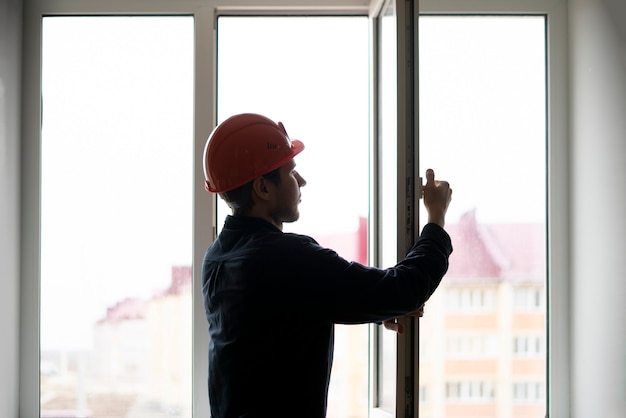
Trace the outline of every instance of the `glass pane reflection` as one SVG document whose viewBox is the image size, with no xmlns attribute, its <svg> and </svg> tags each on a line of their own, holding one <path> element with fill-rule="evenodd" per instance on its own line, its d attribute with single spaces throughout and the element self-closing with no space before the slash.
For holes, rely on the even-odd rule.
<svg viewBox="0 0 626 418">
<path fill-rule="evenodd" d="M 193 17 L 47 17 L 43 19 L 42 94 L 43 99 L 42 144 L 41 334 L 41 416 L 139 417 L 154 416 L 191 417 L 192 373 L 191 305 L 193 98 Z"/>
<path fill-rule="evenodd" d="M 218 19 L 218 122 L 234 114 L 248 112 L 260 113 L 283 123 L 290 137 L 302 140 L 307 148 L 295 158 L 298 172 L 308 181 L 303 191 L 298 222 L 284 225 L 284 231 L 304 234 L 314 237 L 321 245 L 334 249 L 346 259 L 367 263 L 368 192 L 369 108 L 368 85 L 368 17 L 223 17 Z M 367 418 L 368 411 L 368 325 L 337 325 L 335 329 L 335 354 L 328 398 L 328 418 Z M 222 227 L 223 221 L 230 209 L 218 198 L 218 228 Z"/>
<path fill-rule="evenodd" d="M 380 218 L 381 226 L 381 267 L 386 268 L 395 265 L 398 261 L 397 190 L 397 157 L 397 58 L 396 19 L 395 1 L 391 0 L 386 3 L 380 20 L 379 71 L 379 127 L 381 158 Z M 395 414 L 396 402 L 397 334 L 385 329 L 381 326 L 379 331 L 378 376 L 378 407 L 391 414 Z"/>
<path fill-rule="evenodd" d="M 420 21 L 420 167 L 434 167 L 437 177 L 451 181 L 454 192 L 446 227 L 452 237 L 454 248 L 448 273 L 434 296 L 427 302 L 424 316 L 420 321 L 420 417 L 537 417 L 546 415 L 546 164 L 546 106 L 545 19 L 539 16 L 421 16 Z"/>
</svg>

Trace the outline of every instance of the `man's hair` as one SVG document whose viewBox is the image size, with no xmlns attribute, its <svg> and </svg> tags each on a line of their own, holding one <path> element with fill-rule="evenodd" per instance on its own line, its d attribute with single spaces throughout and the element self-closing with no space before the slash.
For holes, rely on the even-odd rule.
<svg viewBox="0 0 626 418">
<path fill-rule="evenodd" d="M 232 208 L 235 215 L 245 215 L 252 207 L 251 190 L 252 192 L 252 184 L 254 180 L 230 191 L 219 193 L 220 197 Z M 261 176 L 275 184 L 280 184 L 281 180 L 280 173 L 280 167 Z"/>
</svg>

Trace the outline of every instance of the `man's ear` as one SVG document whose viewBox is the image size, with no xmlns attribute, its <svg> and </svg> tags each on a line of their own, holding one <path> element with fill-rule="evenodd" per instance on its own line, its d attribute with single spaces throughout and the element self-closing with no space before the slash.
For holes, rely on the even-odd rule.
<svg viewBox="0 0 626 418">
<path fill-rule="evenodd" d="M 270 199 L 270 192 L 271 188 L 269 183 L 267 179 L 261 176 L 254 179 L 252 183 L 252 192 L 256 199 L 258 199 L 266 201 Z"/>
</svg>

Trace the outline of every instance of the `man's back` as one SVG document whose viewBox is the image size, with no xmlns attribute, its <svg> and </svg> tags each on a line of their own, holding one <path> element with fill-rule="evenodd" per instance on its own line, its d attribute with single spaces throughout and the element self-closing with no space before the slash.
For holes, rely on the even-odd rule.
<svg viewBox="0 0 626 418">
<path fill-rule="evenodd" d="M 295 282 L 300 278 L 291 274 L 297 268 L 284 259 L 279 263 L 280 252 L 288 250 L 284 234 L 268 223 L 246 217 L 242 226 L 236 217 L 232 219 L 230 231 L 228 224 L 216 244 L 207 251 L 204 267 L 203 290 L 207 304 L 207 316 L 210 328 L 209 379 L 209 395 L 213 417 L 266 416 L 297 416 L 324 417 L 326 409 L 327 383 L 332 362 L 333 338 L 333 324 L 329 321 L 307 315 L 296 310 L 289 297 L 280 297 L 289 280 Z"/>
</svg>

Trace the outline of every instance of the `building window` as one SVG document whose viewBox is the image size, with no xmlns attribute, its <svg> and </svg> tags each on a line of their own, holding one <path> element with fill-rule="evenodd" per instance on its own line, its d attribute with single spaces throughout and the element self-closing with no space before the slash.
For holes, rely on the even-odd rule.
<svg viewBox="0 0 626 418">
<path fill-rule="evenodd" d="M 533 382 L 517 382 L 513 384 L 513 401 L 517 403 L 534 403 L 543 402 L 545 399 L 545 394 L 544 383 L 535 381 Z"/>
<path fill-rule="evenodd" d="M 493 400 L 495 397 L 494 383 L 489 381 L 458 381 L 454 382 L 446 382 L 446 400 L 451 401 L 471 402 L 488 401 Z"/>
<path fill-rule="evenodd" d="M 544 345 L 545 337 L 538 335 L 526 335 L 524 336 L 518 336 L 514 337 L 513 342 L 513 352 L 515 356 L 526 357 L 538 357 L 545 356 L 545 343 Z"/>
<path fill-rule="evenodd" d="M 446 290 L 447 306 L 450 311 L 489 311 L 494 309 L 495 305 L 495 292 L 492 288 L 487 289 L 475 288 L 474 289 L 468 288 L 461 289 L 457 288 L 450 288 Z"/>
<path fill-rule="evenodd" d="M 524 287 L 515 287 L 513 293 L 514 307 L 516 311 L 539 311 L 544 309 L 545 303 L 545 287 L 532 287 L 526 286 Z"/>
<path fill-rule="evenodd" d="M 498 348 L 497 344 L 498 340 L 496 335 L 465 334 L 467 335 L 449 335 L 446 339 L 446 354 L 448 358 L 483 358 L 494 357 L 498 355 Z"/>
</svg>

